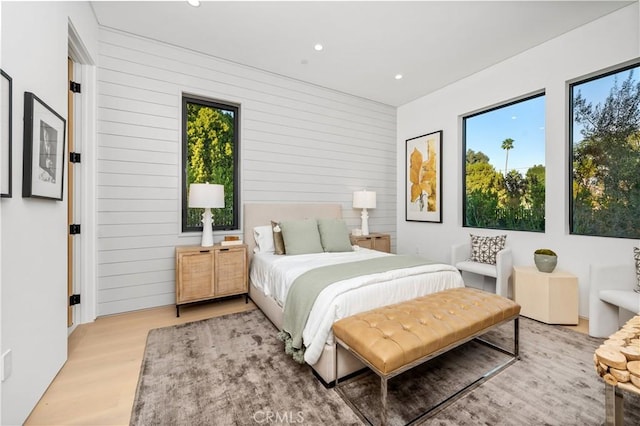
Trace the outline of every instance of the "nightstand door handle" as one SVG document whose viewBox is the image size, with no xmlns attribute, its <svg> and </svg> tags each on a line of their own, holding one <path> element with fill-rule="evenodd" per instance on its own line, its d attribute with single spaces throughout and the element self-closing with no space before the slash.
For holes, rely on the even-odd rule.
<svg viewBox="0 0 640 426">
<path fill-rule="evenodd" d="M 208 253 L 211 251 L 209 250 L 200 250 L 200 253 Z"/>
<path fill-rule="evenodd" d="M 231 249 L 227 248 L 221 248 L 220 251 L 228 251 Z"/>
</svg>

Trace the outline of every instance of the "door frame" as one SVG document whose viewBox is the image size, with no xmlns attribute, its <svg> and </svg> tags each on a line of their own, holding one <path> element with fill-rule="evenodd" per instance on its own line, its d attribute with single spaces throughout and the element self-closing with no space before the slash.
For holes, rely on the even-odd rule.
<svg viewBox="0 0 640 426">
<path fill-rule="evenodd" d="M 97 112 L 96 91 L 97 83 L 95 62 L 86 48 L 73 24 L 69 21 L 68 30 L 68 56 L 76 63 L 75 67 L 79 67 L 82 91 L 82 101 L 75 107 L 75 116 L 80 124 L 80 129 L 76 128 L 76 151 L 82 153 L 82 184 L 78 196 L 80 203 L 80 217 L 75 220 L 82 225 L 82 231 L 79 237 L 80 252 L 79 257 L 82 261 L 81 271 L 78 280 L 80 284 L 81 303 L 76 306 L 73 326 L 68 329 L 69 335 L 77 325 L 95 321 L 97 309 L 96 297 L 97 275 L 97 246 L 96 227 L 97 207 L 96 186 L 97 174 L 96 160 L 97 142 Z"/>
</svg>

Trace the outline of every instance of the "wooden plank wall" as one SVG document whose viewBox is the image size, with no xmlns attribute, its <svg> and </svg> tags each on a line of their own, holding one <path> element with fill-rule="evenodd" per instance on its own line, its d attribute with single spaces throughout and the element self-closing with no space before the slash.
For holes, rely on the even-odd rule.
<svg viewBox="0 0 640 426">
<path fill-rule="evenodd" d="M 184 49 L 101 27 L 98 69 L 98 157 L 97 161 L 98 205 L 98 316 L 174 303 L 174 251 L 176 245 L 199 244 L 200 235 L 180 232 L 181 94 L 186 93 L 241 104 L 241 147 L 240 158 L 241 202 L 337 202 L 343 205 L 345 218 L 350 228 L 358 227 L 360 211 L 351 208 L 352 192 L 366 188 L 377 192 L 378 206 L 369 213 L 371 232 L 391 232 L 395 247 L 396 217 L 395 193 L 396 167 L 396 108 L 269 73 Z"/>
</svg>

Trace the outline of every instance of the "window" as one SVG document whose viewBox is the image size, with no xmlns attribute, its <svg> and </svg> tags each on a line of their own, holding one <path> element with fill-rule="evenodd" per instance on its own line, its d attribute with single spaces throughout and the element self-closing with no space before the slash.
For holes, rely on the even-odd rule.
<svg viewBox="0 0 640 426">
<path fill-rule="evenodd" d="M 464 184 L 463 195 L 463 226 L 471 227 L 541 232 L 545 231 L 545 133 L 544 129 L 545 117 L 545 101 L 544 92 L 527 98 L 468 116 L 463 118 L 463 146 L 465 155 L 463 161 Z"/>
<path fill-rule="evenodd" d="M 190 183 L 211 183 L 224 185 L 225 201 L 225 209 L 212 209 L 215 230 L 227 230 L 238 229 L 238 195 L 239 191 L 238 170 L 239 136 L 239 108 L 236 106 L 199 98 L 183 96 L 182 109 L 183 170 L 182 203 L 182 232 L 202 230 L 201 220 L 203 209 L 188 208 L 188 189 Z"/>
<path fill-rule="evenodd" d="M 574 83 L 570 85 L 570 145 L 571 194 L 570 233 L 575 234 L 629 238 L 636 239 L 640 238 L 640 155 L 640 94 L 639 63 L 631 66 Z"/>
</svg>

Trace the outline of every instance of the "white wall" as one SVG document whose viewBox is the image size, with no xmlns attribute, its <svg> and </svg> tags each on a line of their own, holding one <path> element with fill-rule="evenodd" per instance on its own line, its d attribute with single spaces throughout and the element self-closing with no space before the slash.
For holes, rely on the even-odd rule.
<svg viewBox="0 0 640 426">
<path fill-rule="evenodd" d="M 241 104 L 241 131 L 240 176 L 241 202 L 339 202 L 350 227 L 359 226 L 359 212 L 351 208 L 352 191 L 364 188 L 378 192 L 378 207 L 369 213 L 371 231 L 391 232 L 395 244 L 396 213 L 395 198 L 396 163 L 395 158 L 396 112 L 394 108 L 153 41 L 102 28 L 100 32 L 98 85 L 98 315 L 102 315 L 175 303 L 174 286 L 175 245 L 199 244 L 200 233 L 180 235 L 181 93 L 185 92 Z"/>
<path fill-rule="evenodd" d="M 546 246 L 553 249 L 559 254 L 558 269 L 566 270 L 578 276 L 580 288 L 580 316 L 588 316 L 589 265 L 598 262 L 605 263 L 632 262 L 632 247 L 638 242 L 633 240 L 570 235 L 568 228 L 568 95 L 567 82 L 595 72 L 636 58 L 640 55 L 639 44 L 638 4 L 636 3 L 442 89 L 437 92 L 402 106 L 398 110 L 397 184 L 398 220 L 398 252 L 410 253 L 419 251 L 421 255 L 437 260 L 449 261 L 451 244 L 467 241 L 470 233 L 494 235 L 501 232 L 462 227 L 462 151 L 461 116 L 542 89 L 546 90 L 546 233 L 508 232 L 507 244 L 514 250 L 514 265 L 533 265 L 533 250 Z M 443 204 L 444 222 L 440 224 L 404 222 L 404 140 L 415 136 L 440 129 L 444 130 Z"/>
<path fill-rule="evenodd" d="M 67 215 L 66 190 L 63 201 L 40 200 L 22 197 L 23 112 L 25 91 L 31 91 L 66 119 L 67 113 L 67 46 L 69 21 L 73 23 L 89 50 L 95 54 L 97 46 L 97 24 L 88 3 L 2 2 L 2 67 L 13 79 L 13 199 L 2 199 L 1 235 L 2 325 L 2 352 L 10 348 L 13 353 L 12 374 L 2 385 L 2 424 L 22 424 L 65 361 L 67 353 L 67 254 Z"/>
</svg>

